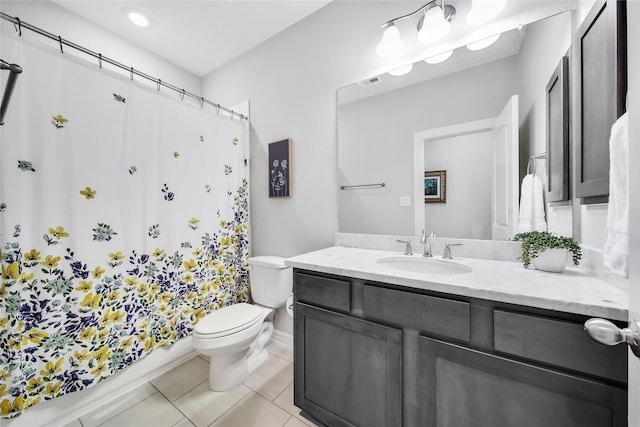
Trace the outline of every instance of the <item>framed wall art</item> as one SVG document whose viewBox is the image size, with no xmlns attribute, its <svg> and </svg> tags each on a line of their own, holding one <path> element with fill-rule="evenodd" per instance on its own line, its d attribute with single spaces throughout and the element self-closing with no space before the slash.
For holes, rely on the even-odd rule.
<svg viewBox="0 0 640 427">
<path fill-rule="evenodd" d="M 286 139 L 268 144 L 269 180 L 269 197 L 290 197 L 291 191 L 291 185 L 290 174 L 291 166 L 290 159 L 291 143 L 290 139 Z"/>
<path fill-rule="evenodd" d="M 424 191 L 425 203 L 446 203 L 446 170 L 441 170 L 439 171 L 426 171 L 424 175 Z"/>
</svg>

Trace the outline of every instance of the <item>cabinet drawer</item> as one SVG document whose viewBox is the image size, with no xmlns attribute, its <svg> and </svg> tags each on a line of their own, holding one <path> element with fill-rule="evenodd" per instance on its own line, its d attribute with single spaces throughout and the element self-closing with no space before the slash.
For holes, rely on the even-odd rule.
<svg viewBox="0 0 640 427">
<path fill-rule="evenodd" d="M 470 309 L 468 303 L 436 297 L 366 285 L 363 291 L 363 313 L 366 318 L 376 319 L 418 329 L 423 332 L 468 343 L 470 334 Z"/>
<path fill-rule="evenodd" d="M 295 301 L 306 302 L 324 307 L 331 308 L 345 312 L 349 312 L 350 308 L 350 282 L 347 280 L 342 280 L 312 275 L 296 271 L 294 274 L 294 293 Z"/>
<path fill-rule="evenodd" d="M 597 343 L 588 337 L 584 331 L 583 324 L 499 310 L 494 310 L 494 347 L 496 351 L 555 366 L 624 383 L 627 383 L 627 350 L 625 346 L 610 347 Z"/>
</svg>

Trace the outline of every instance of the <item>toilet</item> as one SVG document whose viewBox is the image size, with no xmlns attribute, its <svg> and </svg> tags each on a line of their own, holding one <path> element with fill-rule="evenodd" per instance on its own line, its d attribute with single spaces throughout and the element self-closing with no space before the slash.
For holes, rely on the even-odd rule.
<svg viewBox="0 0 640 427">
<path fill-rule="evenodd" d="M 276 308 L 283 307 L 291 294 L 293 281 L 292 268 L 285 265 L 284 258 L 273 256 L 257 256 L 248 259 L 249 269 L 249 281 L 251 293 L 254 304 L 240 303 L 224 307 L 212 312 L 200 320 L 195 326 L 192 337 L 193 345 L 199 353 L 210 357 L 209 388 L 214 391 L 222 391 L 227 390 L 239 384 L 266 361 L 268 354 L 265 348 L 273 332 L 273 316 Z"/>
</svg>

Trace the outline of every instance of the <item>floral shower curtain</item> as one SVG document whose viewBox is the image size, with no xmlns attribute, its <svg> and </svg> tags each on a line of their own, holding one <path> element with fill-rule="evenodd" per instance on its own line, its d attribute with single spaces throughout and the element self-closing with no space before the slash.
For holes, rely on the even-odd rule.
<svg viewBox="0 0 640 427">
<path fill-rule="evenodd" d="M 248 300 L 248 125 L 244 121 L 228 119 L 172 94 L 160 93 L 93 65 L 4 36 L 2 43 L 3 59 L 23 66 L 6 119 L 0 130 L 0 246 L 2 261 L 2 280 L 0 290 L 0 416 L 12 417 L 38 402 L 92 386 L 158 348 L 173 343 L 191 333 L 196 321 L 218 307 Z"/>
</svg>

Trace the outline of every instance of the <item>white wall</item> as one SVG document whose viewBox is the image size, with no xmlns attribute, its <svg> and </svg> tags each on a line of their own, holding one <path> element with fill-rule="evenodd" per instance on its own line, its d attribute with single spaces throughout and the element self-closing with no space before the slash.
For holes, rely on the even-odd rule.
<svg viewBox="0 0 640 427">
<path fill-rule="evenodd" d="M 204 95 L 229 105 L 245 99 L 251 100 L 251 177 L 251 210 L 253 253 L 258 256 L 267 254 L 291 256 L 333 245 L 337 224 L 336 117 L 336 89 L 371 75 L 382 62 L 375 55 L 375 45 L 379 36 L 370 39 L 370 32 L 364 34 L 352 21 L 362 14 L 380 13 L 380 22 L 384 22 L 385 2 L 367 2 L 335 1 L 206 77 L 204 81 Z M 292 138 L 292 197 L 288 199 L 268 199 L 266 144 L 285 138 Z M 363 50 L 372 54 L 365 58 L 352 52 Z"/>
<path fill-rule="evenodd" d="M 425 229 L 427 233 L 435 232 L 439 236 L 458 238 L 492 240 L 492 180 L 494 167 L 493 152 L 493 134 L 489 132 L 475 133 L 425 141 L 424 170 L 446 170 L 446 203 L 424 203 L 425 211 Z"/>
<path fill-rule="evenodd" d="M 517 90 L 517 58 L 512 56 L 455 73 L 340 106 L 339 111 L 339 184 L 349 185 L 382 182 L 388 185 L 383 189 L 371 189 L 340 191 L 338 195 L 341 211 L 339 215 L 339 228 L 341 232 L 352 232 L 379 234 L 414 234 L 414 204 L 424 204 L 424 200 L 413 200 L 411 207 L 401 207 L 399 202 L 402 195 L 413 198 L 414 190 L 413 156 L 414 132 L 494 117 L 498 115 L 508 100 Z M 441 236 L 458 237 L 463 236 L 445 234 L 439 226 L 435 231 Z M 460 151 L 449 151 L 448 162 Z"/>
<path fill-rule="evenodd" d="M 200 94 L 202 90 L 202 79 L 194 74 L 139 47 L 61 7 L 50 1 L 13 1 L 1 0 L 0 5 L 0 11 L 54 34 L 59 35 L 63 38 L 128 66 L 132 66 L 142 72 L 171 84 L 175 85 L 195 94 Z M 58 47 L 57 43 L 23 28 L 23 38 Z M 15 35 L 14 25 L 0 19 L 0 27 L 4 36 L 11 36 Z M 80 53 L 70 48 L 64 47 L 65 54 L 71 54 L 91 60 L 89 56 Z M 127 73 L 105 63 L 103 68 L 109 68 L 122 73 Z M 92 59 L 97 64 L 98 60 Z"/>
<path fill-rule="evenodd" d="M 546 152 L 546 86 L 562 57 L 566 55 L 571 45 L 571 13 L 567 12 L 529 25 L 520 52 L 519 74 L 520 78 L 519 86 L 520 134 L 520 179 L 526 174 L 527 164 L 530 156 Z M 556 206 L 552 207 L 547 204 L 547 222 L 549 231 L 570 237 L 573 233 L 572 226 L 572 206 Z M 536 172 L 546 184 L 546 162 L 542 160 L 536 160 Z"/>
</svg>

